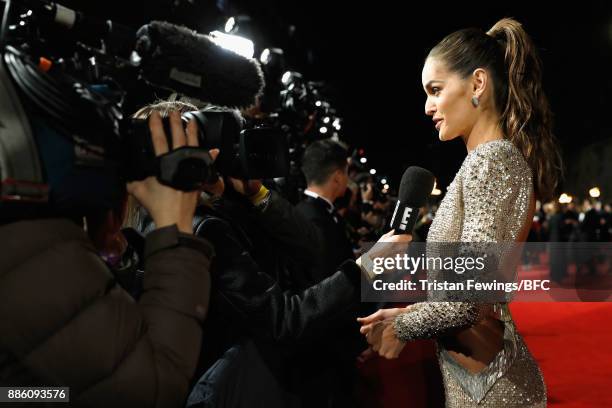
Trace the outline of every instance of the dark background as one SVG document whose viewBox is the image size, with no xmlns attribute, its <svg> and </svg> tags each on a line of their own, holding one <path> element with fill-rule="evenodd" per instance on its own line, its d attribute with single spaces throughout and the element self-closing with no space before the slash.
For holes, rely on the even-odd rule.
<svg viewBox="0 0 612 408">
<path fill-rule="evenodd" d="M 355 146 L 363 146 L 373 165 L 389 173 L 396 186 L 407 165 L 421 165 L 434 171 L 444 187 L 450 182 L 465 155 L 465 148 L 461 141 L 440 143 L 429 117 L 424 114 L 425 95 L 421 83 L 422 63 L 430 48 L 449 33 L 461 28 L 478 27 L 487 30 L 501 17 L 514 17 L 522 23 L 537 45 L 544 63 L 544 86 L 556 118 L 555 132 L 563 148 L 567 166 L 571 166 L 572 153 L 584 145 L 594 141 L 612 137 L 609 94 L 612 89 L 612 2 L 568 2 L 566 6 L 559 2 L 512 2 L 491 7 L 491 2 L 459 2 L 454 6 L 431 2 L 431 7 L 416 8 L 405 3 L 402 9 L 389 2 L 368 2 L 363 5 L 303 2 L 292 4 L 280 1 L 267 1 L 265 7 L 259 3 L 244 2 L 243 7 L 257 20 L 295 25 L 298 47 L 294 63 L 309 77 L 325 79 L 334 85 L 336 105 L 346 118 L 344 138 Z M 276 40 L 283 46 L 291 44 L 280 35 Z"/>
<path fill-rule="evenodd" d="M 363 147 L 372 167 L 389 176 L 393 188 L 397 186 L 404 169 L 411 164 L 432 169 L 443 188 L 451 181 L 466 153 L 461 141 L 439 142 L 431 121 L 424 113 L 425 96 L 421 83 L 422 63 L 429 49 L 446 35 L 460 28 L 477 27 L 487 30 L 502 17 L 514 17 L 522 23 L 537 45 L 544 63 L 544 86 L 556 118 L 555 131 L 563 150 L 566 167 L 570 171 L 575 156 L 583 146 L 612 137 L 609 95 L 612 87 L 612 4 L 606 1 L 556 2 L 518 1 L 498 3 L 488 2 L 457 2 L 450 4 L 435 2 L 410 3 L 406 2 L 344 2 L 259 0 L 255 1 L 131 1 L 127 10 L 127 1 L 92 2 L 75 0 L 62 3 L 106 15 L 118 21 L 138 25 L 154 18 L 182 23 L 202 32 L 223 28 L 226 17 L 244 13 L 252 18 L 251 36 L 256 46 L 256 56 L 266 47 L 274 46 L 284 48 L 289 69 L 302 72 L 308 80 L 327 81 L 329 98 L 344 119 L 341 137 L 353 147 Z"/>
</svg>

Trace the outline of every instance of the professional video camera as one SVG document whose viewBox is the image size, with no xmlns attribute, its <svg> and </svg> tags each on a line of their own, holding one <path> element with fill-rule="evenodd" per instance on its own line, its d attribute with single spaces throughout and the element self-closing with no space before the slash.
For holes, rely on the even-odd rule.
<svg viewBox="0 0 612 408">
<path fill-rule="evenodd" d="M 302 191 L 305 187 L 305 181 L 301 171 L 301 159 L 308 144 L 318 140 L 329 138 L 340 141 L 341 119 L 329 102 L 329 90 L 327 84 L 317 81 L 307 81 L 300 72 L 285 70 L 284 52 L 276 47 L 263 50 L 261 57 L 262 67 L 266 80 L 266 91 L 261 100 L 261 111 L 265 113 L 252 121 L 258 125 L 269 126 L 279 129 L 286 134 L 289 147 L 290 168 L 288 177 L 276 181 L 282 192 L 291 201 L 296 202 L 300 200 Z"/>
<path fill-rule="evenodd" d="M 263 87 L 263 77 L 257 62 L 220 47 L 208 36 L 164 22 L 151 22 L 138 30 L 86 15 L 52 2 L 33 0 L 10 0 L 5 2 L 0 37 L 0 211 L 4 219 L 25 210 L 31 214 L 44 211 L 77 215 L 97 208 L 109 208 L 124 189 L 125 182 L 155 176 L 163 183 L 184 190 L 194 190 L 215 176 L 218 169 L 223 174 L 247 178 L 276 177 L 286 175 L 288 168 L 286 136 L 270 128 L 243 129 L 244 123 L 239 114 L 228 109 L 208 109 L 183 115 L 183 120 L 196 119 L 199 126 L 200 148 L 185 147 L 156 158 L 153 151 L 146 121 L 129 118 L 128 114 L 157 97 L 177 93 L 209 104 L 241 109 L 254 104 Z M 221 153 L 213 167 L 207 150 L 220 147 Z"/>
</svg>

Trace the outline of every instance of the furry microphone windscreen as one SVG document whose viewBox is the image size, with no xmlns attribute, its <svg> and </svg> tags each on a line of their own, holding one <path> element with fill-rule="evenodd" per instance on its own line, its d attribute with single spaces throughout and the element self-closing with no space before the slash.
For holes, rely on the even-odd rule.
<svg viewBox="0 0 612 408">
<path fill-rule="evenodd" d="M 258 62 L 254 59 L 248 59 L 214 43 L 209 36 L 200 34 L 185 27 L 178 26 L 165 22 L 154 21 L 138 29 L 136 48 L 142 59 L 141 69 L 144 78 L 155 85 L 166 88 L 207 103 L 234 108 L 244 108 L 254 105 L 258 96 L 262 94 L 264 86 L 264 77 Z"/>
<path fill-rule="evenodd" d="M 402 177 L 399 188 L 398 199 L 412 207 L 420 207 L 424 206 L 432 191 L 434 186 L 435 178 L 433 174 L 428 170 L 417 166 L 412 166 L 407 168 Z"/>
</svg>

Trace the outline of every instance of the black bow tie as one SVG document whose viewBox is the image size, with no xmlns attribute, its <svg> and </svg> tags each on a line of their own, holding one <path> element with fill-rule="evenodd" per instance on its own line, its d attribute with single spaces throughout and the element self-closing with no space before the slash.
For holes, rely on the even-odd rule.
<svg viewBox="0 0 612 408">
<path fill-rule="evenodd" d="M 327 211 L 333 218 L 335 223 L 338 223 L 339 217 L 339 216 L 335 207 L 326 200 L 320 197 L 317 197 L 316 200 L 323 204 Z"/>
</svg>

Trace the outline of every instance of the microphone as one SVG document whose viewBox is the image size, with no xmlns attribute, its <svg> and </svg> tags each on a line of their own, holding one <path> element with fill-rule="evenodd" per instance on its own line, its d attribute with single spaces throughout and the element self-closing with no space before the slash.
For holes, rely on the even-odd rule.
<svg viewBox="0 0 612 408">
<path fill-rule="evenodd" d="M 411 234 L 416 223 L 420 208 L 424 206 L 434 187 L 435 177 L 430 171 L 416 166 L 412 166 L 407 168 L 402 177 L 399 189 L 398 200 L 390 225 L 390 228 L 395 230 L 395 234 Z"/>
<path fill-rule="evenodd" d="M 154 21 L 138 29 L 135 49 L 142 58 L 141 69 L 144 79 L 157 86 L 164 87 L 211 104 L 234 108 L 246 108 L 256 103 L 256 98 L 262 94 L 264 83 L 262 70 L 256 60 L 243 57 L 214 43 L 209 36 L 200 34 L 185 27 L 177 26 L 166 22 Z"/>
<path fill-rule="evenodd" d="M 139 59 L 133 61 L 137 66 L 143 79 L 154 86 L 208 103 L 231 108 L 246 108 L 252 106 L 263 93 L 264 77 L 260 66 L 256 60 L 246 58 L 216 44 L 209 36 L 166 22 L 154 21 L 142 27 L 137 31 L 130 27 L 87 15 L 54 2 L 43 0 L 21 0 L 34 14 L 37 20 L 50 27 L 62 28 L 72 38 L 95 45 L 102 39 L 113 54 L 132 60 L 132 51 L 136 51 Z"/>
</svg>

